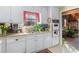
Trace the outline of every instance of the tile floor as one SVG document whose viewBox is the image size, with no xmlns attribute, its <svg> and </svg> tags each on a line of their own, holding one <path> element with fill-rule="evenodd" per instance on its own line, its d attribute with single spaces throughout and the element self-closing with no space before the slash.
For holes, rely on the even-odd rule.
<svg viewBox="0 0 79 59">
<path fill-rule="evenodd" d="M 66 42 L 65 40 L 62 46 L 57 45 L 57 46 L 49 48 L 47 49 L 51 52 L 46 52 L 48 53 L 52 52 L 53 53 L 79 53 L 79 36 L 75 38 L 67 38 Z M 43 52 L 45 52 L 44 50 Z"/>
<path fill-rule="evenodd" d="M 67 38 L 67 43 L 71 45 L 77 49 L 78 51 L 79 49 L 79 36 L 75 38 Z"/>
<path fill-rule="evenodd" d="M 63 46 L 59 46 L 59 45 L 52 48 L 48 48 L 50 52 L 51 51 L 53 53 L 78 53 L 79 51 L 79 50 L 78 50 L 74 47 L 66 42 L 65 42 Z"/>
</svg>

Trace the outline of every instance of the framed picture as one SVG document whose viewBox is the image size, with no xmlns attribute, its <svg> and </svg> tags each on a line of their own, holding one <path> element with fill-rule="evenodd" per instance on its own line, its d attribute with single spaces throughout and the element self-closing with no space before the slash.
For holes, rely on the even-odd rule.
<svg viewBox="0 0 79 59">
<path fill-rule="evenodd" d="M 23 18 L 24 24 L 24 26 L 31 26 L 35 24 L 38 24 L 36 23 L 41 21 L 40 20 L 39 13 L 35 12 L 25 11 L 23 12 L 24 20 Z"/>
</svg>

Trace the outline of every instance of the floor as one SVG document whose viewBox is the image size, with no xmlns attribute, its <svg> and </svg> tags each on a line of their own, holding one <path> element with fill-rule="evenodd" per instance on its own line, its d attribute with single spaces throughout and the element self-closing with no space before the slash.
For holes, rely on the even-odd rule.
<svg viewBox="0 0 79 59">
<path fill-rule="evenodd" d="M 67 43 L 71 45 L 76 49 L 79 50 L 79 36 L 75 38 L 67 38 Z"/>
<path fill-rule="evenodd" d="M 75 38 L 66 38 L 66 42 L 65 40 L 62 46 L 58 45 L 54 47 L 49 48 L 44 50 L 39 51 L 38 53 L 78 53 L 79 51 L 79 36 Z"/>
<path fill-rule="evenodd" d="M 65 42 L 63 46 L 57 45 L 57 46 L 46 49 L 42 50 L 36 53 L 78 53 L 79 51 L 79 50 L 76 49 L 71 45 L 66 42 Z"/>
<path fill-rule="evenodd" d="M 76 49 L 71 45 L 66 42 L 65 42 L 63 46 L 57 46 L 50 48 L 47 49 L 53 53 L 78 53 L 79 51 Z"/>
<path fill-rule="evenodd" d="M 64 43 L 62 46 L 57 46 L 50 48 L 49 47 L 49 51 L 53 52 L 54 53 L 78 53 L 79 51 L 79 36 L 75 38 L 68 38 L 66 42 L 65 40 Z"/>
</svg>

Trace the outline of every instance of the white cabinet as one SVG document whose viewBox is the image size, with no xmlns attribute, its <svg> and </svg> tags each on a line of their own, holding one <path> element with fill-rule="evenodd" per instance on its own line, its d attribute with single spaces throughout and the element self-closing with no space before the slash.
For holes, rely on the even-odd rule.
<svg viewBox="0 0 79 59">
<path fill-rule="evenodd" d="M 43 45 L 44 42 L 43 35 L 37 35 L 36 40 L 36 51 L 40 51 L 40 50 L 44 49 L 44 43 Z"/>
<path fill-rule="evenodd" d="M 53 44 L 53 40 L 55 40 L 51 37 L 50 39 L 51 43 L 51 47 L 55 46 Z"/>
<path fill-rule="evenodd" d="M 53 46 L 59 44 L 59 37 L 56 36 L 55 38 L 54 36 L 52 42 Z"/>
<path fill-rule="evenodd" d="M 27 53 L 40 51 L 40 50 L 44 49 L 44 44 L 42 43 L 44 43 L 43 39 L 44 41 L 43 36 L 43 35 L 38 34 L 36 35 L 32 35 L 27 37 L 26 40 L 26 51 Z"/>
<path fill-rule="evenodd" d="M 2 53 L 6 52 L 5 49 L 6 49 L 5 46 L 5 39 L 7 38 L 0 38 L 0 54 L 2 51 Z"/>
<path fill-rule="evenodd" d="M 48 34 L 44 35 L 44 48 L 48 48 L 51 47 L 51 41 L 50 36 L 51 35 Z"/>
<path fill-rule="evenodd" d="M 15 37 L 8 37 L 7 40 L 7 52 L 10 53 L 10 52 L 13 53 L 21 53 L 25 52 L 25 37 L 23 36 L 17 37 L 19 36 Z"/>
<path fill-rule="evenodd" d="M 55 45 L 59 44 L 59 37 L 57 36 L 49 38 L 51 39 L 51 47 L 55 46 Z"/>
<path fill-rule="evenodd" d="M 5 38 L 7 39 L 7 44 L 6 42 L 7 45 L 6 46 L 2 45 L 6 48 L 3 49 L 5 49 L 7 53 L 11 53 L 9 52 L 14 53 L 20 53 L 27 52 L 25 53 L 37 52 L 44 49 L 51 47 L 53 47 L 55 45 L 59 44 L 59 37 L 51 37 L 51 34 L 47 33 L 46 34 L 44 33 L 40 34 L 32 34 L 20 36 L 18 36 L 12 37 L 14 36 Z M 0 44 L 0 53 L 1 51 L 2 48 L 1 43 Z"/>
<path fill-rule="evenodd" d="M 3 51 L 1 50 L 2 48 L 2 42 L 0 40 L 0 53 Z"/>
<path fill-rule="evenodd" d="M 52 8 L 51 12 L 52 10 L 52 15 L 53 19 L 59 19 L 60 17 L 59 8 L 55 7 L 50 7 Z"/>
<path fill-rule="evenodd" d="M 28 53 L 36 51 L 36 47 L 35 36 L 33 34 L 31 37 L 31 35 L 27 37 L 26 40 L 26 52 Z"/>
<path fill-rule="evenodd" d="M 39 34 L 35 35 L 37 34 L 33 35 L 30 35 L 26 37 L 26 52 L 28 53 L 33 52 L 37 52 L 44 49 L 48 48 L 53 46 L 52 41 L 53 43 L 53 40 L 50 35 L 49 33 L 47 34 Z"/>
<path fill-rule="evenodd" d="M 9 22 L 11 14 L 10 16 L 10 7 L 9 6 L 5 7 L 7 6 L 0 6 L 0 22 Z"/>
<path fill-rule="evenodd" d="M 11 15 L 12 21 L 14 23 L 22 23 L 23 19 L 23 12 L 22 7 L 18 6 L 12 6 L 11 9 L 11 13 L 12 17 Z"/>
</svg>

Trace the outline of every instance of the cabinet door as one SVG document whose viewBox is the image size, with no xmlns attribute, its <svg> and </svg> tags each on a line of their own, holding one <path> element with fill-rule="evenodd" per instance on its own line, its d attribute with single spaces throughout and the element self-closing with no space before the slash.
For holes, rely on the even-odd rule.
<svg viewBox="0 0 79 59">
<path fill-rule="evenodd" d="M 52 46 L 51 45 L 50 35 L 45 35 L 44 38 L 44 48 L 48 48 Z"/>
<path fill-rule="evenodd" d="M 20 53 L 25 52 L 25 38 L 23 37 L 18 37 L 20 38 L 16 37 L 10 37 L 8 38 L 7 39 L 7 52 L 10 53 L 8 52 L 16 53 Z"/>
<path fill-rule="evenodd" d="M 0 22 L 9 22 L 11 14 L 10 16 L 10 7 L 8 6 L 0 6 Z"/>
<path fill-rule="evenodd" d="M 36 41 L 36 51 L 38 51 L 44 49 L 43 43 L 44 41 L 42 40 L 44 40 L 42 35 L 39 35 L 35 38 L 37 38 Z"/>
<path fill-rule="evenodd" d="M 36 51 L 36 45 L 35 42 L 36 44 L 34 36 L 28 36 L 26 39 L 26 52 L 28 53 Z"/>
<path fill-rule="evenodd" d="M 53 37 L 52 40 L 52 44 L 53 46 L 59 44 L 59 37 Z"/>
<path fill-rule="evenodd" d="M 1 52 L 2 46 L 2 42 L 0 40 L 0 54 Z"/>
<path fill-rule="evenodd" d="M 12 17 L 11 15 L 12 19 L 12 22 L 15 23 L 22 23 L 22 19 L 23 13 L 22 7 L 18 6 L 12 6 L 11 9 L 12 13 L 11 11 Z"/>
</svg>

